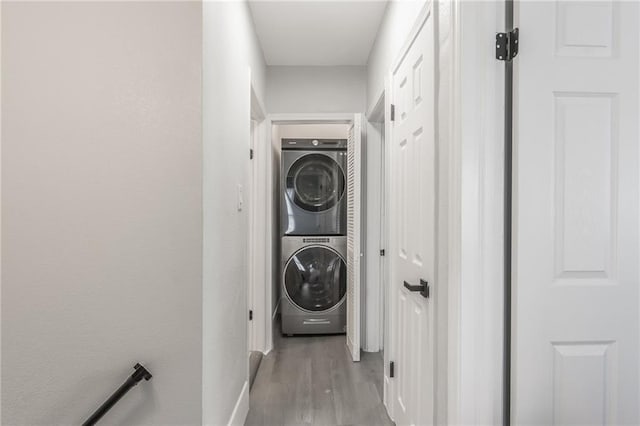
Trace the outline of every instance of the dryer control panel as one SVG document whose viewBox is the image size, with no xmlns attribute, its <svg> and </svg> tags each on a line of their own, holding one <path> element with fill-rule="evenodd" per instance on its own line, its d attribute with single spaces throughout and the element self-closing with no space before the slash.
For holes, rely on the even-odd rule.
<svg viewBox="0 0 640 426">
<path fill-rule="evenodd" d="M 290 138 L 292 139 L 284 138 L 281 141 L 281 146 L 282 150 L 311 150 L 315 149 L 324 150 L 346 150 L 347 144 L 347 139 L 322 139 Z"/>
</svg>

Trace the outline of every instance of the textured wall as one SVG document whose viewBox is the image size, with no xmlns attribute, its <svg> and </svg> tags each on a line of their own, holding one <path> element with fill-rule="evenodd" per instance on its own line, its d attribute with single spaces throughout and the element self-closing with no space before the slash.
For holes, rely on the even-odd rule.
<svg viewBox="0 0 640 426">
<path fill-rule="evenodd" d="M 366 67 L 353 66 L 335 67 L 271 66 L 267 68 L 267 94 L 266 107 L 269 113 L 347 113 L 364 112 L 366 103 Z"/>
<path fill-rule="evenodd" d="M 238 210 L 238 189 L 241 184 L 244 199 L 248 196 L 246 177 L 249 164 L 251 97 L 251 81 L 258 97 L 264 101 L 264 60 L 254 30 L 247 2 L 213 2 L 203 3 L 204 27 L 203 53 L 204 65 L 203 84 L 204 218 L 203 301 L 204 305 L 203 340 L 203 420 L 205 424 L 225 424 L 231 420 L 242 423 L 248 409 L 248 389 L 245 385 L 248 377 L 248 350 L 247 323 L 248 319 L 247 290 L 248 267 L 247 262 L 248 222 L 247 209 Z"/>
<path fill-rule="evenodd" d="M 60 2 L 4 2 L 2 14 L 2 403 L 2 425 L 79 424 L 130 374 L 135 361 L 145 362 L 155 378 L 136 388 L 104 419 L 104 424 L 201 424 L 202 283 L 201 156 L 201 7 L 200 3 Z"/>
</svg>

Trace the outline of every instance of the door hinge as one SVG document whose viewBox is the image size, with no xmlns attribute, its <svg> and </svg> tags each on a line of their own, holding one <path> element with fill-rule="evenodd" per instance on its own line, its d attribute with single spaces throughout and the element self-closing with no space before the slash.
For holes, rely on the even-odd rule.
<svg viewBox="0 0 640 426">
<path fill-rule="evenodd" d="M 394 361 L 391 361 L 389 367 L 389 376 L 390 378 L 394 378 L 395 374 L 395 365 Z"/>
<path fill-rule="evenodd" d="M 254 157 L 254 150 L 252 149 L 250 149 L 250 159 L 253 159 Z"/>
<path fill-rule="evenodd" d="M 518 53 L 519 35 L 519 28 L 515 28 L 509 32 L 503 33 L 496 33 L 496 59 L 507 62 L 511 61 L 516 57 Z"/>
<path fill-rule="evenodd" d="M 385 256 L 385 249 L 381 249 L 380 252 L 380 256 Z"/>
<path fill-rule="evenodd" d="M 390 106 L 390 121 L 395 121 L 395 106 L 396 105 L 392 104 Z"/>
<path fill-rule="evenodd" d="M 253 311 L 251 310 L 249 310 L 249 319 L 250 321 L 253 320 Z"/>
</svg>

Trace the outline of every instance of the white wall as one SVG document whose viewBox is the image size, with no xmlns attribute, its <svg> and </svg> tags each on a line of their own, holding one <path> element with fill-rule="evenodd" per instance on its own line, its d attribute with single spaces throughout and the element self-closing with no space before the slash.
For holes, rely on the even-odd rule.
<svg viewBox="0 0 640 426">
<path fill-rule="evenodd" d="M 367 67 L 367 105 L 366 112 L 371 111 L 377 101 L 384 90 L 385 79 L 391 69 L 392 63 L 396 60 L 417 16 L 427 0 L 391 0 L 388 5 L 383 18 L 373 47 L 369 56 Z"/>
<path fill-rule="evenodd" d="M 280 145 L 280 138 L 314 138 L 337 139 L 347 139 L 351 124 L 291 124 L 289 125 L 275 125 L 278 129 L 278 134 L 279 138 L 277 141 L 279 147 Z"/>
<path fill-rule="evenodd" d="M 246 173 L 249 163 L 251 100 L 250 77 L 258 98 L 264 101 L 265 83 L 263 58 L 254 30 L 248 4 L 244 2 L 216 2 L 203 3 L 203 134 L 204 166 L 203 201 L 204 205 L 203 278 L 203 420 L 205 424 L 225 424 L 230 421 L 242 423 L 248 409 L 247 379 L 248 373 L 247 323 L 248 319 L 246 247 L 247 237 L 247 210 L 237 211 L 237 185 L 247 186 Z"/>
<path fill-rule="evenodd" d="M 271 66 L 267 68 L 267 92 L 266 107 L 269 113 L 347 113 L 364 112 L 366 104 L 366 67 L 351 66 L 337 67 Z"/>
<path fill-rule="evenodd" d="M 2 325 L 2 425 L 79 424 L 131 374 L 135 361 L 143 362 L 155 376 L 137 387 L 104 419 L 104 424 L 201 424 L 201 271 L 201 47 L 201 7 L 199 3 L 57 2 L 4 2 L 2 6 Z"/>
<path fill-rule="evenodd" d="M 437 190 L 438 202 L 437 220 L 438 234 L 438 249 L 435 281 L 438 289 L 435 293 L 434 302 L 436 318 L 436 422 L 440 424 L 456 424 L 457 417 L 450 416 L 450 408 L 453 404 L 450 395 L 452 371 L 457 367 L 456 362 L 450 355 L 451 340 L 449 314 L 450 289 L 452 285 L 450 260 L 453 243 L 452 229 L 458 229 L 458 215 L 453 213 L 452 188 L 460 183 L 452 178 L 455 169 L 452 165 L 457 158 L 453 155 L 454 131 L 461 125 L 455 121 L 454 108 L 457 87 L 455 77 L 457 30 L 454 12 L 455 0 L 443 0 L 435 3 L 434 15 L 437 20 L 437 65 L 436 69 L 437 119 L 438 186 Z M 470 424 L 495 424 L 472 420 Z M 476 393 L 483 393 L 479 389 Z"/>
</svg>

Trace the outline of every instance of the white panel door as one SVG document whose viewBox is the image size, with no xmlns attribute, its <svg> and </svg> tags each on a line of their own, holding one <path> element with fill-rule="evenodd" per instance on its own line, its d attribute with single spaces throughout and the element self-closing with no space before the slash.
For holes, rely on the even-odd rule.
<svg viewBox="0 0 640 426">
<path fill-rule="evenodd" d="M 524 1 L 519 3 L 520 54 L 515 60 L 517 71 L 515 199 L 513 366 L 513 425 L 569 425 L 639 424 L 639 260 L 638 243 L 639 207 L 638 94 L 639 10 L 637 2 Z"/>
<path fill-rule="evenodd" d="M 361 185 L 362 179 L 362 118 L 360 114 L 355 114 L 354 122 L 349 131 L 347 150 L 347 239 L 347 345 L 353 361 L 360 361 L 361 337 L 360 329 L 361 307 L 361 302 L 362 252 L 361 232 L 362 222 L 362 189 Z"/>
<path fill-rule="evenodd" d="M 435 275 L 437 164 L 436 160 L 434 71 L 436 67 L 434 52 L 434 29 L 433 16 L 430 12 L 427 18 L 392 77 L 392 96 L 395 107 L 395 120 L 391 127 L 390 216 L 390 241 L 392 324 L 392 357 L 395 373 L 393 389 L 393 414 L 398 425 L 427 425 L 433 423 L 434 379 L 434 319 L 433 294 L 428 297 L 418 291 L 410 291 L 406 286 L 419 286 L 422 281 L 427 282 L 432 294 L 437 283 L 433 282 Z"/>
</svg>

